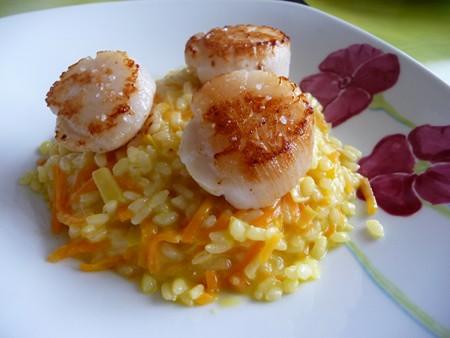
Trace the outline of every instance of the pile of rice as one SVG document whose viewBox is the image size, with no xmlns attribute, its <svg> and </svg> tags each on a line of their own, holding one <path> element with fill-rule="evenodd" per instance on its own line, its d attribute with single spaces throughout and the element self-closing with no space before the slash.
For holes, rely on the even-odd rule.
<svg viewBox="0 0 450 338">
<path fill-rule="evenodd" d="M 290 192 L 270 208 L 251 210 L 236 210 L 223 199 L 209 195 L 194 182 L 179 159 L 177 152 L 184 127 L 191 118 L 190 104 L 193 92 L 199 87 L 198 81 L 187 69 L 171 73 L 157 84 L 157 91 L 151 123 L 126 146 L 106 154 L 82 153 L 71 152 L 53 141 L 46 141 L 39 147 L 40 155 L 36 169 L 24 175 L 20 181 L 43 195 L 52 210 L 52 232 L 67 234 L 67 243 L 49 255 L 48 260 L 54 262 L 70 257 L 81 259 L 80 270 L 85 271 L 113 270 L 128 278 L 139 282 L 144 293 L 149 294 L 160 292 L 163 299 L 188 305 L 202 305 L 214 301 L 222 290 L 244 293 L 258 300 L 273 301 L 296 290 L 299 284 L 320 278 L 319 262 L 329 250 L 346 242 L 353 227 L 348 220 L 355 212 L 356 191 L 360 185 L 368 200 L 369 211 L 374 211 L 375 203 L 366 180 L 357 173 L 360 151 L 330 136 L 319 104 L 312 98 L 315 117 L 315 144 L 312 167 Z"/>
</svg>

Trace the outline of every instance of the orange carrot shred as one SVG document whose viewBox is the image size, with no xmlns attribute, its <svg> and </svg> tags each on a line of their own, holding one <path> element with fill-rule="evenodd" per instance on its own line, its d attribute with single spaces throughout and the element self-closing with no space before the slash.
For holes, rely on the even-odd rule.
<svg viewBox="0 0 450 338">
<path fill-rule="evenodd" d="M 267 261 L 270 257 L 273 251 L 276 247 L 281 237 L 281 235 L 274 235 L 273 237 L 266 241 L 265 245 L 264 246 L 261 250 L 258 256 L 259 263 L 261 264 Z"/>
<path fill-rule="evenodd" d="M 52 207 L 51 214 L 51 229 L 54 234 L 58 234 L 62 232 L 63 228 L 63 224 L 59 221 L 56 212 L 57 214 L 57 211 L 55 207 Z"/>
<path fill-rule="evenodd" d="M 195 300 L 196 304 L 200 305 L 204 305 L 213 302 L 215 298 L 215 296 L 209 293 L 205 292 L 199 297 Z"/>
<path fill-rule="evenodd" d="M 120 222 L 124 222 L 130 220 L 132 217 L 132 212 L 129 210 L 127 205 L 121 205 L 117 210 L 117 216 Z"/>
<path fill-rule="evenodd" d="M 147 266 L 147 255 L 149 244 L 149 239 L 155 234 L 157 227 L 151 222 L 145 219 L 141 225 L 141 237 L 139 247 L 138 259 L 138 263 L 141 267 L 146 268 Z"/>
<path fill-rule="evenodd" d="M 120 187 L 124 190 L 128 190 L 140 193 L 144 192 L 143 191 L 143 189 L 133 180 L 127 175 L 122 175 L 124 176 L 115 177 L 116 180 Z"/>
<path fill-rule="evenodd" d="M 324 235 L 327 237 L 330 237 L 332 234 L 336 232 L 336 224 L 334 223 L 330 223 L 327 228 L 325 232 L 324 231 Z"/>
<path fill-rule="evenodd" d="M 84 271 L 85 272 L 92 272 L 106 270 L 112 268 L 116 266 L 120 263 L 123 262 L 123 258 L 120 256 L 111 256 L 113 257 L 108 257 L 100 261 L 93 263 L 81 263 L 80 266 L 80 270 Z"/>
<path fill-rule="evenodd" d="M 228 227 L 230 218 L 232 216 L 232 212 L 231 211 L 227 209 L 220 214 L 217 220 L 215 225 L 210 228 L 207 229 L 209 233 L 210 232 L 214 232 L 224 230 Z"/>
<path fill-rule="evenodd" d="M 241 261 L 237 263 L 233 269 L 231 274 L 242 272 L 249 263 L 252 262 L 255 257 L 259 254 L 261 250 L 264 246 L 264 242 L 259 242 L 254 243 L 247 251 Z"/>
<path fill-rule="evenodd" d="M 97 170 L 97 166 L 93 160 L 92 156 L 89 156 L 86 160 L 86 161 L 85 165 L 81 168 L 76 177 L 73 185 L 74 187 L 78 187 L 82 186 L 85 182 L 91 178 L 92 173 L 96 168 Z"/>
<path fill-rule="evenodd" d="M 368 179 L 364 177 L 361 182 L 360 187 L 362 193 L 367 204 L 367 212 L 370 216 L 376 213 L 378 209 L 378 206 L 372 189 Z"/>
<path fill-rule="evenodd" d="M 300 209 L 299 204 L 295 202 L 290 194 L 288 194 L 283 198 L 283 202 L 286 203 L 286 204 L 288 208 L 292 219 L 292 223 L 296 223 L 299 221 L 300 217 Z"/>
<path fill-rule="evenodd" d="M 192 243 L 195 237 L 203 222 L 208 216 L 211 209 L 213 205 L 211 198 L 206 198 L 205 200 L 198 209 L 186 227 L 184 228 L 182 236 L 182 241 L 186 243 Z"/>
<path fill-rule="evenodd" d="M 56 234 L 60 233 L 63 228 L 57 218 L 59 213 L 67 211 L 69 207 L 68 202 L 68 193 L 67 178 L 64 172 L 58 165 L 54 165 L 52 169 L 53 169 L 54 181 L 54 198 L 52 208 L 52 231 Z"/>
<path fill-rule="evenodd" d="M 150 238 L 148 245 L 147 259 L 148 269 L 151 272 L 158 272 L 160 265 L 158 258 L 158 254 L 159 244 L 162 242 L 178 243 L 180 240 L 180 235 L 176 232 L 172 230 L 167 230 L 169 231 L 162 232 L 155 235 Z"/>
<path fill-rule="evenodd" d="M 216 293 L 219 292 L 219 282 L 217 274 L 214 270 L 207 270 L 205 273 L 206 284 L 207 288 L 206 288 L 208 292 L 212 293 Z"/>
<path fill-rule="evenodd" d="M 85 193 L 91 192 L 97 190 L 97 187 L 93 179 L 91 178 L 87 179 L 89 180 L 84 181 L 81 185 L 71 196 L 71 201 L 75 201 L 78 200 L 81 195 Z"/>
<path fill-rule="evenodd" d="M 68 226 L 72 226 L 73 225 L 78 226 L 82 226 L 86 224 L 86 220 L 84 217 L 80 217 L 75 215 L 73 215 L 66 213 L 59 213 L 57 219 L 58 217 L 58 221 Z"/>
<path fill-rule="evenodd" d="M 81 254 L 88 253 L 92 253 L 96 251 L 104 248 L 108 243 L 107 241 L 103 241 L 95 243 L 90 242 L 86 240 L 74 240 L 58 248 L 51 253 L 47 258 L 49 262 L 56 262 L 66 258 L 75 256 Z"/>
<path fill-rule="evenodd" d="M 275 208 L 271 207 L 268 207 L 263 209 L 263 215 L 262 215 L 256 219 L 257 220 L 252 221 L 252 225 L 259 227 L 266 227 L 274 217 L 274 214 Z"/>
</svg>

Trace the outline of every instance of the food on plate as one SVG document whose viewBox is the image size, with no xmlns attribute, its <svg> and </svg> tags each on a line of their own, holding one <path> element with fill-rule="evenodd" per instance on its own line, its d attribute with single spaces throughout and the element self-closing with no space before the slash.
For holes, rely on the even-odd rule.
<svg viewBox="0 0 450 338">
<path fill-rule="evenodd" d="M 75 151 L 82 151 L 105 152 L 118 148 L 126 143 L 139 131 L 149 115 L 156 87 L 153 79 L 132 59 L 125 52 L 117 51 L 102 51 L 97 53 L 95 58 L 87 57 L 70 66 L 53 85 L 47 95 L 46 102 L 57 118 L 55 138 L 68 149 Z"/>
<path fill-rule="evenodd" d="M 188 305 L 201 305 L 213 302 L 223 290 L 246 294 L 257 300 L 272 301 L 292 292 L 302 283 L 320 278 L 319 262 L 329 250 L 349 240 L 352 227 L 348 218 L 355 214 L 356 190 L 361 186 L 371 214 L 376 210 L 376 203 L 367 180 L 357 173 L 360 151 L 330 136 L 330 126 L 325 122 L 321 106 L 309 93 L 301 93 L 295 84 L 277 74 L 245 67 L 211 79 L 203 85 L 192 67 L 170 73 L 153 86 L 151 79 L 122 52 L 100 52 L 95 59 L 84 59 L 70 68 L 50 90 L 47 103 L 58 116 L 55 139 L 42 143 L 36 168 L 23 176 L 21 182 L 44 196 L 51 210 L 51 224 L 54 234 L 65 234 L 67 242 L 49 255 L 48 260 L 54 262 L 70 257 L 79 259 L 81 271 L 112 270 L 132 280 L 138 281 L 143 292 L 149 294 L 159 291 L 163 299 Z M 110 114 L 119 103 L 130 108 L 110 124 Z M 231 29 L 222 31 L 230 40 L 242 38 L 240 30 Z M 90 123 L 95 123 L 104 133 L 89 133 Z M 128 88 L 123 97 L 116 92 L 121 88 Z M 370 225 L 378 236 L 380 228 Z"/>
<path fill-rule="evenodd" d="M 313 109 L 307 96 L 301 92 L 297 85 L 283 77 L 279 77 L 275 74 L 257 70 L 239 70 L 213 78 L 209 81 L 194 95 L 191 106 L 193 117 L 184 131 L 180 149 L 180 158 L 195 181 L 208 192 L 216 196 L 224 195 L 225 199 L 236 208 L 244 209 L 269 207 L 291 189 L 306 172 L 311 164 L 313 145 L 313 132 L 314 124 Z"/>
<path fill-rule="evenodd" d="M 218 75 L 225 74 L 237 70 L 262 70 L 274 73 L 278 75 L 288 77 L 291 56 L 290 45 L 290 39 L 286 34 L 279 30 L 268 26 L 246 25 L 237 25 L 233 26 L 226 26 L 222 28 L 215 28 L 206 33 L 199 33 L 191 37 L 188 41 L 185 48 L 185 56 L 186 64 L 195 71 L 200 81 L 204 82 Z"/>
</svg>

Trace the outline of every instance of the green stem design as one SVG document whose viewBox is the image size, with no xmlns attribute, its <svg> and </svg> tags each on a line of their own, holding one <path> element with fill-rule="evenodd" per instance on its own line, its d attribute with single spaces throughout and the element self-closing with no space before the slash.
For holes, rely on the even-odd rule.
<svg viewBox="0 0 450 338">
<path fill-rule="evenodd" d="M 377 110 L 381 110 L 397 121 L 408 127 L 412 129 L 416 127 L 417 126 L 413 122 L 406 118 L 397 111 L 394 106 L 389 103 L 384 97 L 382 94 L 378 94 L 374 96 L 372 102 L 369 107 L 370 109 Z"/>
<path fill-rule="evenodd" d="M 450 330 L 441 325 L 423 310 L 411 301 L 402 290 L 401 290 L 393 283 L 389 280 L 379 271 L 375 267 L 354 242 L 348 242 L 346 245 L 376 284 L 399 305 L 426 328 L 436 336 L 450 338 Z"/>
<path fill-rule="evenodd" d="M 445 205 L 433 205 L 428 203 L 424 205 L 426 205 L 430 208 L 434 209 L 436 211 L 442 215 L 448 218 L 450 218 L 450 208 L 449 208 Z"/>
<path fill-rule="evenodd" d="M 373 96 L 372 104 L 368 108 L 375 110 L 381 110 L 397 121 L 408 127 L 412 129 L 418 126 L 417 125 L 399 113 L 394 106 L 387 101 L 382 94 L 378 94 Z M 439 213 L 445 217 L 450 218 L 450 210 L 447 206 L 441 205 L 432 205 L 428 203 L 426 205 Z M 414 169 L 417 175 L 423 172 L 430 166 L 428 162 L 418 160 Z"/>
</svg>

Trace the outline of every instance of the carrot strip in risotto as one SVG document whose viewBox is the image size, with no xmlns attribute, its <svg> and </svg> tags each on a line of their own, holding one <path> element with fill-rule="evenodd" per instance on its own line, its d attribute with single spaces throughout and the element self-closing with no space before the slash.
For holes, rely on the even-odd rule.
<svg viewBox="0 0 450 338">
<path fill-rule="evenodd" d="M 127 205 L 123 205 L 119 207 L 117 211 L 117 218 L 118 218 L 120 222 L 125 222 L 131 219 L 132 217 L 132 212 L 129 210 Z"/>
<path fill-rule="evenodd" d="M 92 178 L 87 179 L 89 180 L 84 181 L 81 185 L 71 196 L 70 200 L 73 201 L 77 201 L 83 193 L 84 194 L 90 192 L 96 191 L 97 189 L 97 187 L 95 183 Z"/>
<path fill-rule="evenodd" d="M 281 237 L 280 233 L 267 240 L 264 246 L 258 256 L 259 263 L 261 264 L 267 261 L 276 247 Z"/>
<path fill-rule="evenodd" d="M 92 253 L 98 250 L 104 249 L 108 245 L 108 241 L 103 241 L 95 243 L 90 242 L 86 240 L 78 239 L 77 240 L 73 240 L 67 244 L 60 247 L 53 251 L 48 257 L 48 262 L 56 262 L 66 258 L 75 256 L 81 254 L 88 253 Z"/>
<path fill-rule="evenodd" d="M 66 173 L 57 165 L 53 165 L 54 185 L 54 198 L 52 212 L 52 231 L 56 234 L 60 233 L 63 229 L 62 225 L 59 221 L 57 217 L 59 213 L 67 210 L 68 206 L 68 198 L 67 194 L 68 190 Z"/>
<path fill-rule="evenodd" d="M 210 211 L 213 206 L 213 200 L 210 198 L 206 198 L 205 200 L 198 209 L 186 227 L 184 228 L 182 236 L 182 241 L 186 243 L 192 243 L 195 237 L 203 222 L 208 216 Z"/>
<path fill-rule="evenodd" d="M 208 232 L 215 232 L 227 229 L 227 228 L 229 224 L 230 217 L 232 216 L 232 212 L 229 210 L 224 210 L 219 216 L 214 226 L 208 229 Z"/>
<path fill-rule="evenodd" d="M 86 162 L 77 175 L 75 181 L 73 185 L 75 187 L 79 187 L 83 185 L 87 181 L 91 178 L 92 172 L 97 169 L 97 165 L 95 163 L 92 158 L 92 156 L 89 156 L 86 160 Z"/>
<path fill-rule="evenodd" d="M 364 177 L 361 181 L 361 186 L 360 184 L 361 191 L 367 203 L 367 212 L 370 216 L 371 215 L 375 214 L 377 212 L 378 206 L 374 195 L 368 179 Z"/>
<path fill-rule="evenodd" d="M 213 302 L 215 298 L 214 296 L 206 292 L 200 296 L 200 297 L 195 300 L 196 304 L 200 305 L 204 305 Z"/>
<path fill-rule="evenodd" d="M 275 208 L 273 207 L 268 207 L 263 209 L 263 215 L 262 215 L 252 222 L 252 225 L 259 227 L 265 227 L 271 222 L 274 217 L 275 212 Z"/>
<path fill-rule="evenodd" d="M 117 182 L 122 189 L 124 190 L 128 190 L 139 193 L 142 193 L 142 188 L 131 178 L 127 175 L 122 175 L 124 176 L 115 177 Z"/>
<path fill-rule="evenodd" d="M 113 257 L 108 257 L 100 261 L 93 263 L 80 263 L 80 270 L 84 271 L 85 272 L 92 272 L 106 270 L 112 268 L 116 266 L 120 263 L 124 261 L 124 258 L 120 256 L 111 256 Z"/>
<path fill-rule="evenodd" d="M 245 255 L 242 259 L 242 260 L 238 262 L 232 270 L 231 275 L 236 274 L 234 273 L 241 274 L 242 274 L 245 267 L 257 257 L 261 251 L 264 246 L 264 242 L 256 242 L 246 251 Z"/>
<path fill-rule="evenodd" d="M 178 243 L 180 240 L 180 235 L 176 232 L 172 230 L 169 230 L 164 232 L 159 233 L 151 237 L 148 245 L 147 260 L 148 268 L 150 272 L 155 272 L 159 271 L 160 263 L 158 259 L 159 249 L 159 245 L 161 242 Z"/>
<path fill-rule="evenodd" d="M 206 288 L 209 293 L 217 293 L 219 290 L 219 282 L 218 277 L 216 271 L 212 270 L 207 270 L 205 273 L 206 284 Z"/>
</svg>

